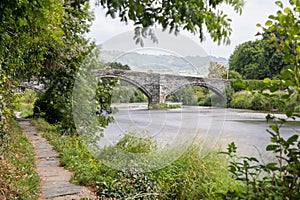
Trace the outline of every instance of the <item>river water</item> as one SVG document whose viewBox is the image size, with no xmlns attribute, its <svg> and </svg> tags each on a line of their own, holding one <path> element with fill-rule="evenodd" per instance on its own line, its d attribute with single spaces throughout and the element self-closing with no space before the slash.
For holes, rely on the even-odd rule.
<svg viewBox="0 0 300 200">
<path fill-rule="evenodd" d="M 183 144 L 192 145 L 192 143 L 200 143 L 206 149 L 213 148 L 219 150 L 225 150 L 228 143 L 235 142 L 238 147 L 239 154 L 249 156 L 261 156 L 262 159 L 270 159 L 270 154 L 265 153 L 264 149 L 269 142 L 270 136 L 267 132 L 268 126 L 275 123 L 273 122 L 266 123 L 266 113 L 257 112 L 245 110 L 205 107 L 185 107 L 177 109 L 159 110 L 147 110 L 147 104 L 128 104 L 126 105 L 114 105 L 118 108 L 118 112 L 114 115 L 116 120 L 108 126 L 104 132 L 104 137 L 100 142 L 100 146 L 106 146 L 114 144 L 122 138 L 125 133 L 133 133 L 142 137 L 150 135 L 163 147 L 170 145 Z M 280 129 L 283 136 L 287 137 L 294 134 L 300 134 L 300 120 L 293 121 L 291 120 Z M 286 117 L 282 114 L 278 114 L 277 117 Z"/>
</svg>

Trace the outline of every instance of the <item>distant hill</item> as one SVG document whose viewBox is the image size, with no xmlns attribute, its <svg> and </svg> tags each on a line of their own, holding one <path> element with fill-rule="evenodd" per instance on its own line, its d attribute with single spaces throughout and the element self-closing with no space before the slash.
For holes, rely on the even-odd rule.
<svg viewBox="0 0 300 200">
<path fill-rule="evenodd" d="M 228 60 L 225 58 L 219 58 L 212 56 L 201 57 L 199 56 L 190 56 L 182 57 L 171 55 L 163 55 L 147 54 L 143 54 L 135 52 L 128 52 L 126 53 L 118 51 L 109 51 L 103 50 L 105 51 L 101 51 L 100 56 L 101 61 L 106 62 L 118 62 L 129 65 L 132 70 L 148 72 L 166 73 L 171 74 L 175 74 L 199 76 L 207 76 L 208 72 L 209 63 L 212 61 L 217 62 L 226 66 L 228 66 Z"/>
</svg>

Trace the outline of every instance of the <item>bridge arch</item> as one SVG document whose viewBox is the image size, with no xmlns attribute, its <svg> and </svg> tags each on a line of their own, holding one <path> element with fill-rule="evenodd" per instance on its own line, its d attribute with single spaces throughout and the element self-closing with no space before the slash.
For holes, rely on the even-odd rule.
<svg viewBox="0 0 300 200">
<path fill-rule="evenodd" d="M 117 78 L 124 81 L 129 83 L 131 84 L 140 90 L 148 99 L 148 104 L 151 104 L 152 96 L 150 92 L 151 91 L 149 91 L 142 85 L 135 81 L 128 78 L 124 76 L 118 75 L 114 75 L 108 74 L 110 75 L 102 75 L 97 77 L 101 79 L 104 78 Z"/>
<path fill-rule="evenodd" d="M 186 88 L 190 86 L 198 86 L 206 88 L 212 91 L 220 97 L 221 97 L 222 101 L 226 101 L 226 99 L 227 99 L 225 94 L 216 87 L 213 86 L 205 82 L 191 82 L 193 83 L 188 83 L 181 85 L 180 85 L 177 87 L 171 90 L 166 94 L 165 98 L 166 98 L 180 90 Z"/>
</svg>

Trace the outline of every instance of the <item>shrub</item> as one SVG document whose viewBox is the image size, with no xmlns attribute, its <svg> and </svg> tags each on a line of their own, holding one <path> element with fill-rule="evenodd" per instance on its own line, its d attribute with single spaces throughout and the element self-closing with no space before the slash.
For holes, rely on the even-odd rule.
<svg viewBox="0 0 300 200">
<path fill-rule="evenodd" d="M 148 106 L 149 111 L 150 110 L 155 109 L 166 109 L 167 108 L 167 104 L 165 103 L 159 103 L 155 104 L 152 104 Z"/>
<path fill-rule="evenodd" d="M 158 199 L 159 196 L 157 183 L 151 180 L 148 175 L 141 170 L 137 169 L 126 169 L 126 170 L 118 172 L 112 181 L 108 184 L 106 184 L 104 190 L 98 191 L 98 195 L 102 198 L 117 199 Z"/>
<path fill-rule="evenodd" d="M 269 99 L 262 95 L 263 94 L 258 93 L 254 93 L 253 96 L 252 103 L 251 101 L 252 105 L 251 109 L 254 110 L 271 110 L 272 106 L 270 105 L 272 105 Z"/>
<path fill-rule="evenodd" d="M 234 93 L 231 100 L 230 105 L 231 108 L 246 109 L 250 109 L 252 108 L 252 104 L 253 96 L 251 92 L 247 91 L 242 91 Z"/>
</svg>

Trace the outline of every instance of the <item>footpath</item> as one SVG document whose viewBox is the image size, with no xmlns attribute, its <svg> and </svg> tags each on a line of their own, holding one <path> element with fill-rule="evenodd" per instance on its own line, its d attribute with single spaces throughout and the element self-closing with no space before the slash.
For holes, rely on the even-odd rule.
<svg viewBox="0 0 300 200">
<path fill-rule="evenodd" d="M 42 137 L 42 133 L 40 133 L 31 125 L 29 120 L 20 118 L 18 120 L 21 127 L 24 133 L 28 138 L 35 150 L 35 159 L 36 169 L 40 177 L 41 181 L 40 197 L 39 200 L 49 199 L 52 200 L 69 200 L 92 199 L 97 199 L 96 195 L 86 187 L 75 185 L 70 183 L 70 180 L 73 174 L 69 171 L 65 170 L 64 168 L 59 166 L 59 154 L 55 151 L 53 147 L 48 140 Z"/>
</svg>

